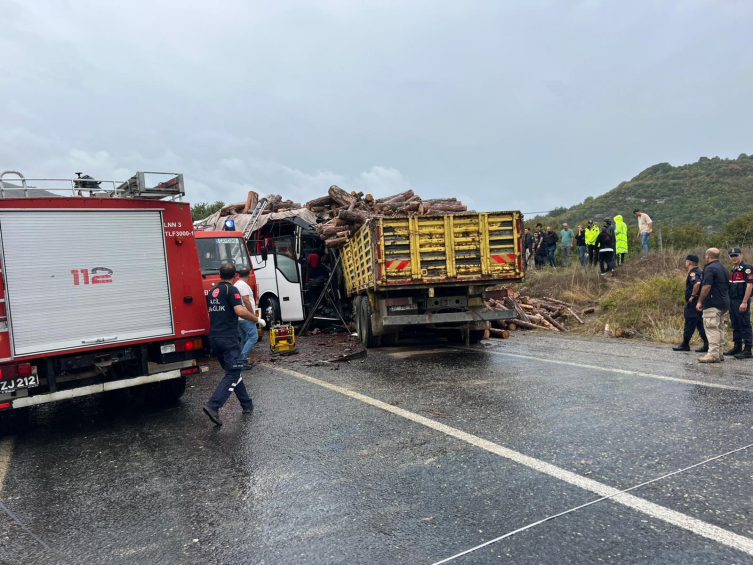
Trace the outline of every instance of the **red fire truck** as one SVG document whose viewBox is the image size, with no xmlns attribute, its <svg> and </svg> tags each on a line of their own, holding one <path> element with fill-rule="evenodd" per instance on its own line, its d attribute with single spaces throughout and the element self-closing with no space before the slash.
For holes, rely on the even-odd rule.
<svg viewBox="0 0 753 565">
<path fill-rule="evenodd" d="M 138 386 L 146 395 L 175 400 L 184 392 L 186 375 L 200 373 L 196 359 L 205 354 L 209 325 L 189 205 L 181 202 L 184 191 L 182 175 L 167 174 L 168 180 L 152 184 L 152 177 L 164 178 L 164 173 L 138 173 L 124 183 L 86 179 L 25 179 L 18 172 L 12 189 L 5 172 L 0 178 L 0 416 L 26 407 L 71 398 Z"/>
</svg>

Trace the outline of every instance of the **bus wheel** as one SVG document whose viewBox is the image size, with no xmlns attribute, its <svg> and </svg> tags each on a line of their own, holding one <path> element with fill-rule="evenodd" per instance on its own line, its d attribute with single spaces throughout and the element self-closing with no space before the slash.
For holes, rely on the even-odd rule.
<svg viewBox="0 0 753 565">
<path fill-rule="evenodd" d="M 273 296 L 268 296 L 262 300 L 262 316 L 269 327 L 281 322 L 280 304 L 277 298 Z"/>
</svg>

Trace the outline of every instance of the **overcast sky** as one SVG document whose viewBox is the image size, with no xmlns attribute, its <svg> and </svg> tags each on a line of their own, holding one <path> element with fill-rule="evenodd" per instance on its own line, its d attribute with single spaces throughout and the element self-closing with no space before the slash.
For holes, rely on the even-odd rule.
<svg viewBox="0 0 753 565">
<path fill-rule="evenodd" d="M 703 156 L 733 157 L 753 151 L 753 1 L 616 1 L 328 0 L 303 2 L 234 0 L 204 1 L 0 0 L 0 169 L 18 169 L 28 176 L 69 176 L 81 170 L 97 178 L 126 178 L 139 169 L 184 172 L 189 201 L 241 201 L 249 189 L 303 201 L 324 193 L 331 184 L 381 195 L 412 188 L 424 197 L 458 196 L 478 210 L 515 209 L 531 212 L 571 205 L 606 191 L 656 162 L 689 163 Z"/>
</svg>

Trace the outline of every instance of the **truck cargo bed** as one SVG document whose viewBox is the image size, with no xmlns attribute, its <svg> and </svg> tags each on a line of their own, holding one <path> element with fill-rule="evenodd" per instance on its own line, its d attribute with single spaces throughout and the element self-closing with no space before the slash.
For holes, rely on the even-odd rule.
<svg viewBox="0 0 753 565">
<path fill-rule="evenodd" d="M 441 285 L 461 282 L 493 284 L 522 277 L 522 248 L 519 212 L 491 212 L 452 214 L 437 216 L 387 217 L 373 218 L 358 231 L 342 251 L 346 292 L 351 295 L 367 290 L 385 290 L 392 287 L 423 285 Z"/>
</svg>

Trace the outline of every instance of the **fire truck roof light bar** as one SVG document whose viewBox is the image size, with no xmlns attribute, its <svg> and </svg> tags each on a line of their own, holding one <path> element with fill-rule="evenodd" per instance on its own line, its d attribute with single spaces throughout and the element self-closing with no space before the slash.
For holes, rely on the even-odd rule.
<svg viewBox="0 0 753 565">
<path fill-rule="evenodd" d="M 11 190 L 15 192 L 23 190 L 23 197 L 46 196 L 81 196 L 104 197 L 127 197 L 136 198 L 181 200 L 185 193 L 183 175 L 178 173 L 148 172 L 138 172 L 126 181 L 86 178 L 27 178 L 18 171 L 9 170 L 0 173 L 0 198 L 21 197 L 17 194 L 6 195 L 6 191 Z M 154 186 L 147 186 L 145 175 L 158 175 L 170 177 Z M 14 181 L 22 183 L 20 187 L 9 182 L 5 175 L 15 175 Z M 43 184 L 43 186 L 29 186 L 28 183 Z M 62 191 L 68 194 L 55 194 Z"/>
</svg>

